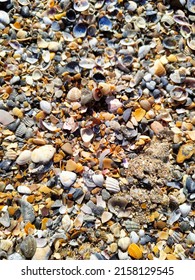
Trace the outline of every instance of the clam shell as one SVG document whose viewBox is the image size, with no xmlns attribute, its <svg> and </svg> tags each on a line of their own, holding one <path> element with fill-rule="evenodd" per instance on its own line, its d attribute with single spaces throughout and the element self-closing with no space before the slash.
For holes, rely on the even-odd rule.
<svg viewBox="0 0 195 280">
<path fill-rule="evenodd" d="M 192 31 L 191 30 L 190 26 L 184 25 L 182 25 L 180 29 L 180 31 L 181 35 L 185 38 L 189 38 L 191 34 Z"/>
<path fill-rule="evenodd" d="M 81 90 L 76 87 L 72 87 L 74 88 L 70 89 L 67 95 L 67 99 L 71 101 L 76 101 L 80 100 L 81 96 Z"/>
<path fill-rule="evenodd" d="M 84 23 L 79 23 L 75 25 L 73 29 L 73 34 L 75 38 L 81 38 L 86 36 L 87 30 L 87 25 Z"/>
<path fill-rule="evenodd" d="M 102 31 L 111 31 L 112 27 L 112 23 L 110 19 L 106 16 L 104 16 L 100 18 L 99 21 L 99 29 Z"/>
<path fill-rule="evenodd" d="M 69 9 L 66 13 L 66 19 L 70 22 L 72 23 L 76 21 L 76 14 L 74 10 L 73 9 Z"/>
<path fill-rule="evenodd" d="M 106 223 L 107 222 L 112 218 L 113 214 L 109 212 L 105 211 L 104 211 L 101 217 L 101 219 L 102 223 Z"/>
<path fill-rule="evenodd" d="M 186 203 L 184 203 L 179 206 L 179 207 L 181 214 L 183 217 L 187 217 L 189 213 L 191 210 L 191 205 Z"/>
<path fill-rule="evenodd" d="M 53 157 L 56 151 L 56 149 L 51 145 L 46 145 L 42 146 L 33 150 L 31 154 L 31 160 L 35 163 L 37 163 L 41 162 L 46 163 L 50 161 Z"/>
<path fill-rule="evenodd" d="M 26 125 L 24 123 L 20 123 L 15 132 L 15 134 L 17 137 L 21 137 L 26 133 L 27 129 Z"/>
<path fill-rule="evenodd" d="M 145 57 L 149 52 L 151 48 L 151 46 L 149 45 L 144 45 L 140 47 L 138 53 L 138 57 L 141 59 Z"/>
<path fill-rule="evenodd" d="M 128 200 L 126 198 L 122 197 L 119 197 L 115 196 L 111 198 L 108 201 L 108 209 L 118 217 L 122 218 L 123 217 L 128 217 L 130 214 L 131 213 L 127 210 L 126 209 L 127 203 L 128 205 Z"/>
<path fill-rule="evenodd" d="M 188 95 L 187 91 L 183 88 L 178 86 L 176 86 L 171 90 L 170 95 L 171 97 L 174 101 L 181 102 L 185 101 L 187 99 Z"/>
<path fill-rule="evenodd" d="M 92 179 L 96 186 L 102 187 L 104 183 L 104 176 L 101 174 L 94 174 L 93 176 L 92 174 Z"/>
<path fill-rule="evenodd" d="M 66 233 L 70 231 L 72 229 L 73 225 L 73 221 L 71 220 L 69 215 L 67 214 L 63 216 L 62 221 L 62 226 L 65 232 Z"/>
<path fill-rule="evenodd" d="M 189 18 L 187 18 L 183 15 L 181 15 L 177 14 L 179 15 L 174 15 L 173 17 L 174 21 L 180 25 L 190 25 L 188 19 Z"/>
<path fill-rule="evenodd" d="M 126 237 L 128 236 L 124 237 L 123 237 L 118 240 L 118 246 L 121 250 L 125 252 L 128 248 L 131 242 L 131 241 L 130 237 Z"/>
<path fill-rule="evenodd" d="M 174 83 L 178 84 L 183 83 L 183 82 L 185 79 L 185 77 L 182 77 L 182 76 L 179 71 L 180 70 L 175 70 L 171 75 L 170 73 L 170 78 Z"/>
<path fill-rule="evenodd" d="M 47 101 L 43 100 L 40 101 L 40 105 L 41 111 L 42 109 L 45 113 L 50 114 L 52 109 L 51 103 Z"/>
<path fill-rule="evenodd" d="M 173 37 L 168 37 L 164 39 L 163 42 L 163 46 L 168 49 L 172 50 L 177 48 L 177 41 L 173 38 L 175 37 L 171 38 Z"/>
<path fill-rule="evenodd" d="M 80 63 L 79 61 L 79 65 L 81 68 L 88 69 L 92 69 L 94 68 L 96 64 L 94 60 L 95 59 L 87 58 L 81 58 Z"/>
<path fill-rule="evenodd" d="M 15 121 L 14 117 L 11 115 L 10 114 L 10 113 L 2 109 L 0 109 L 0 123 L 6 126 Z"/>
<path fill-rule="evenodd" d="M 6 12 L 2 10 L 0 10 L 0 29 L 4 29 L 6 25 L 8 25 L 10 22 L 9 14 Z"/>
<path fill-rule="evenodd" d="M 77 12 L 82 12 L 87 10 L 89 8 L 89 4 L 88 0 L 74 0 L 74 2 L 73 6 L 74 10 L 79 11 Z"/>
<path fill-rule="evenodd" d="M 21 152 L 16 161 L 17 164 L 19 165 L 23 165 L 30 162 L 31 160 L 31 151 L 29 150 L 25 150 Z"/>
<path fill-rule="evenodd" d="M 36 251 L 37 245 L 36 240 L 32 235 L 28 235 L 22 242 L 20 245 L 20 249 L 22 253 L 26 258 L 27 259 L 32 259 Z"/>
<path fill-rule="evenodd" d="M 35 81 L 37 81 L 41 79 L 43 75 L 41 71 L 39 69 L 35 69 L 32 74 L 32 79 Z"/>
<path fill-rule="evenodd" d="M 191 35 L 187 40 L 187 44 L 188 46 L 191 50 L 195 50 L 195 35 L 193 36 Z"/>
<path fill-rule="evenodd" d="M 187 8 L 189 12 L 190 10 L 190 12 L 195 14 L 195 1 L 193 0 L 187 0 Z"/>
<path fill-rule="evenodd" d="M 63 188 L 68 188 L 72 185 L 73 185 L 77 178 L 77 176 L 74 172 L 68 171 L 62 171 L 60 174 L 60 180 L 62 184 L 65 187 Z"/>
<path fill-rule="evenodd" d="M 105 185 L 107 190 L 113 193 L 121 192 L 120 191 L 120 189 L 118 180 L 115 179 L 111 177 L 107 176 L 106 178 Z"/>
<path fill-rule="evenodd" d="M 90 142 L 93 138 L 94 137 L 94 133 L 92 129 L 90 128 L 81 128 L 80 131 L 81 136 L 82 140 L 86 143 Z"/>
</svg>

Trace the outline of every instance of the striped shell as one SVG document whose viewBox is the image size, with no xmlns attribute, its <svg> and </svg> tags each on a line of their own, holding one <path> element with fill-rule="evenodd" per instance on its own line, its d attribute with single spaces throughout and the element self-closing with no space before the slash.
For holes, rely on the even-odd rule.
<svg viewBox="0 0 195 280">
<path fill-rule="evenodd" d="M 35 124 L 34 123 L 33 119 L 28 116 L 25 116 L 22 121 L 27 127 L 31 127 Z"/>
<path fill-rule="evenodd" d="M 25 150 L 24 151 L 23 150 L 17 159 L 16 162 L 18 165 L 23 165 L 31 161 L 31 153 L 33 153 L 29 150 Z"/>
<path fill-rule="evenodd" d="M 171 229 L 171 234 L 170 234 L 176 244 L 178 243 L 178 245 L 181 241 L 183 237 L 183 234 L 182 233 L 177 231 L 172 231 Z"/>
<path fill-rule="evenodd" d="M 24 239 L 20 245 L 20 249 L 22 253 L 26 258 L 27 259 L 32 259 L 32 258 L 34 255 L 36 251 L 37 245 L 35 238 L 31 235 L 28 236 Z"/>
<path fill-rule="evenodd" d="M 5 156 L 7 159 L 14 160 L 17 158 L 17 154 L 14 150 L 10 149 L 6 151 L 8 152 L 5 153 Z"/>
<path fill-rule="evenodd" d="M 71 101 L 78 101 L 81 97 L 81 90 L 75 87 L 72 87 L 74 88 L 70 89 L 67 95 L 67 99 Z"/>
<path fill-rule="evenodd" d="M 107 176 L 106 179 L 105 183 L 106 187 L 107 190 L 111 192 L 116 193 L 120 191 L 119 182 L 115 179 L 111 177 Z"/>
<path fill-rule="evenodd" d="M 20 124 L 16 130 L 15 134 L 17 137 L 21 137 L 25 134 L 27 129 L 25 124 L 24 123 L 20 123 Z"/>
<path fill-rule="evenodd" d="M 128 232 L 135 231 L 139 231 L 140 229 L 140 224 L 137 222 L 129 220 L 125 220 L 127 221 L 124 221 L 123 225 L 124 225 Z"/>
</svg>

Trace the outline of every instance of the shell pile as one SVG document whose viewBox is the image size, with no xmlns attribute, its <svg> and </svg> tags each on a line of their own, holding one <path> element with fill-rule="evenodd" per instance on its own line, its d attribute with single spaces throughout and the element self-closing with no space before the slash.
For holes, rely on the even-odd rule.
<svg viewBox="0 0 195 280">
<path fill-rule="evenodd" d="M 63 259 L 172 260 L 195 259 L 195 109 L 195 0 L 126 1 L 106 0 L 48 0 L 44 1 L 14 0 L 0 0 L 0 180 L 0 251 L 2 259 L 11 259 L 56 260 Z"/>
</svg>

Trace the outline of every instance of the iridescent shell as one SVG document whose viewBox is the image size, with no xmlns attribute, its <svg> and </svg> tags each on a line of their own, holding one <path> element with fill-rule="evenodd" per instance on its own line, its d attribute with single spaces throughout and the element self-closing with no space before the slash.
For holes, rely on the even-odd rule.
<svg viewBox="0 0 195 280">
<path fill-rule="evenodd" d="M 79 23 L 75 25 L 73 29 L 73 34 L 75 38 L 81 38 L 86 36 L 88 26 L 84 23 Z"/>
</svg>

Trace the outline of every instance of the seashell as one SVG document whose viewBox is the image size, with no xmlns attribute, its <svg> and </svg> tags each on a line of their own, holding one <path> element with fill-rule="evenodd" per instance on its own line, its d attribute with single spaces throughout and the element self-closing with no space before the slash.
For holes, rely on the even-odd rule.
<svg viewBox="0 0 195 280">
<path fill-rule="evenodd" d="M 185 81 L 185 76 L 182 76 L 179 71 L 180 70 L 175 70 L 171 75 L 170 73 L 170 78 L 174 83 L 178 84 L 183 83 L 184 79 Z"/>
<path fill-rule="evenodd" d="M 184 194 L 186 194 L 186 195 L 190 193 L 195 193 L 195 183 L 191 177 L 187 175 L 184 175 L 183 180 L 184 189 L 183 190 Z"/>
<path fill-rule="evenodd" d="M 123 106 L 123 102 L 122 104 L 118 99 L 114 98 L 114 100 L 112 97 L 111 99 L 107 99 L 106 102 L 108 105 L 108 111 L 112 113 L 117 111 L 117 110 Z"/>
<path fill-rule="evenodd" d="M 112 23 L 110 19 L 106 16 L 104 16 L 100 18 L 99 21 L 99 29 L 102 31 L 111 31 L 112 29 Z"/>
<path fill-rule="evenodd" d="M 24 123 L 20 123 L 15 132 L 15 136 L 20 137 L 21 137 L 26 133 L 27 129 L 26 125 Z"/>
<path fill-rule="evenodd" d="M 32 74 L 32 79 L 35 81 L 37 81 L 41 79 L 43 75 L 41 71 L 39 69 L 35 69 Z"/>
<path fill-rule="evenodd" d="M 94 174 L 94 170 L 93 172 L 90 168 L 89 170 L 83 172 L 83 179 L 84 183 L 89 189 L 97 187 L 96 186 L 96 185 L 93 180 L 92 177 Z"/>
<path fill-rule="evenodd" d="M 29 0 L 18 0 L 18 3 L 23 6 L 26 6 L 31 4 Z"/>
<path fill-rule="evenodd" d="M 106 189 L 107 190 L 113 193 L 121 192 L 120 191 L 119 182 L 115 179 L 111 177 L 107 176 L 106 179 L 105 183 Z"/>
<path fill-rule="evenodd" d="M 87 31 L 87 35 L 91 37 L 95 37 L 97 33 L 97 29 L 95 25 L 90 25 L 89 27 L 88 25 Z"/>
<path fill-rule="evenodd" d="M 127 237 L 123 237 L 118 240 L 118 246 L 123 252 L 127 250 L 131 242 L 131 239 L 130 238 L 126 236 Z"/>
<path fill-rule="evenodd" d="M 65 188 L 68 188 L 73 185 L 77 178 L 77 176 L 74 172 L 68 171 L 62 171 L 60 174 L 60 180 L 62 184 Z"/>
<path fill-rule="evenodd" d="M 21 185 L 17 187 L 17 189 L 18 193 L 23 194 L 27 194 L 27 195 L 31 194 L 31 190 L 26 186 Z"/>
<path fill-rule="evenodd" d="M 173 239 L 174 242 L 180 244 L 180 242 L 181 242 L 183 238 L 183 234 L 181 232 L 170 230 L 171 234 L 170 232 L 170 235 Z"/>
<path fill-rule="evenodd" d="M 187 217 L 189 213 L 191 210 L 191 205 L 186 203 L 182 203 L 184 204 L 179 205 L 179 207 L 181 214 L 183 217 Z"/>
<path fill-rule="evenodd" d="M 144 28 L 142 29 L 146 28 L 146 22 L 144 18 L 142 17 L 138 17 L 140 16 L 136 17 L 135 18 L 134 24 L 139 28 Z"/>
<path fill-rule="evenodd" d="M 187 101 L 186 100 L 188 96 L 188 93 L 187 92 L 184 88 L 177 86 L 176 86 L 171 90 L 170 95 L 172 99 L 173 100 L 179 102 Z"/>
<path fill-rule="evenodd" d="M 108 209 L 117 216 L 120 217 L 128 217 L 130 213 L 128 212 L 130 211 L 126 210 L 126 207 L 128 203 L 128 200 L 123 197 L 117 197 L 115 196 L 111 198 L 108 201 Z"/>
<path fill-rule="evenodd" d="M 8 112 L 2 109 L 0 109 L 0 123 L 6 126 L 15 121 L 15 120 L 12 115 Z"/>
<path fill-rule="evenodd" d="M 190 34 L 192 35 L 188 38 L 187 39 L 187 43 L 188 47 L 192 50 L 195 50 L 195 35 L 194 34 Z"/>
<path fill-rule="evenodd" d="M 129 220 L 124 221 L 123 224 L 129 233 L 130 232 L 135 231 L 135 232 L 140 230 L 140 224 L 138 222 L 132 221 L 128 219 Z"/>
<path fill-rule="evenodd" d="M 68 100 L 72 101 L 76 101 L 80 100 L 81 96 L 81 90 L 76 87 L 72 87 L 74 88 L 70 89 L 66 96 Z"/>
<path fill-rule="evenodd" d="M 101 187 L 103 186 L 104 182 L 104 176 L 101 174 L 94 174 L 93 176 L 92 174 L 92 179 L 96 186 Z"/>
<path fill-rule="evenodd" d="M 66 13 L 66 20 L 67 18 L 68 22 L 73 23 L 76 21 L 76 15 L 75 10 L 71 9 L 69 9 Z"/>
<path fill-rule="evenodd" d="M 82 140 L 86 143 L 88 143 L 93 139 L 94 135 L 94 133 L 92 129 L 90 128 L 81 128 L 80 131 L 81 136 Z"/>
<path fill-rule="evenodd" d="M 180 25 L 190 25 L 189 22 L 188 18 L 183 15 L 181 15 L 177 14 L 179 15 L 174 15 L 173 18 L 174 21 Z"/>
<path fill-rule="evenodd" d="M 149 45 L 144 45 L 140 47 L 138 51 L 138 58 L 142 59 L 143 58 L 148 54 L 151 48 L 151 46 Z"/>
<path fill-rule="evenodd" d="M 158 76 L 162 76 L 166 74 L 166 70 L 163 65 L 159 59 L 157 59 L 154 64 L 154 69 L 153 67 L 154 73 L 154 74 Z"/>
<path fill-rule="evenodd" d="M 56 149 L 51 145 L 46 145 L 42 146 L 33 150 L 31 154 L 31 160 L 35 163 L 40 163 L 38 162 L 46 163 L 50 161 L 53 157 L 56 151 Z"/>
<path fill-rule="evenodd" d="M 23 123 L 28 127 L 32 127 L 34 125 L 34 121 L 31 117 L 27 116 L 25 116 L 22 120 Z"/>
<path fill-rule="evenodd" d="M 179 149 L 176 160 L 178 164 L 179 163 L 183 163 L 186 159 L 190 159 L 195 152 L 195 148 L 193 144 L 194 143 L 188 143 L 183 145 L 179 148 Z"/>
<path fill-rule="evenodd" d="M 101 72 L 97 72 L 93 75 L 93 79 L 96 83 L 105 82 L 105 78 L 104 74 L 100 73 Z"/>
<path fill-rule="evenodd" d="M 183 37 L 187 39 L 188 38 L 190 37 L 192 31 L 191 30 L 190 26 L 184 25 L 182 25 L 180 29 L 180 32 Z M 190 47 L 189 44 L 188 46 Z"/>
<path fill-rule="evenodd" d="M 73 6 L 74 10 L 79 11 L 77 12 L 82 12 L 87 10 L 89 8 L 89 4 L 88 0 L 74 0 L 74 2 Z"/>
<path fill-rule="evenodd" d="M 36 240 L 32 235 L 28 235 L 22 242 L 20 245 L 20 249 L 22 254 L 24 255 L 26 259 L 32 259 L 36 251 L 37 245 Z"/>
<path fill-rule="evenodd" d="M 11 223 L 9 213 L 8 211 L 1 211 L 0 222 L 1 225 L 3 225 L 3 227 L 8 228 L 9 227 Z"/>
<path fill-rule="evenodd" d="M 20 119 L 19 118 L 17 119 L 13 122 L 8 125 L 7 126 L 8 129 L 12 131 L 15 131 L 20 123 Z"/>
<path fill-rule="evenodd" d="M 180 210 L 178 209 L 176 209 L 176 210 L 172 212 L 167 222 L 170 226 L 171 225 L 173 224 L 180 218 L 181 214 Z"/>
<path fill-rule="evenodd" d="M 23 165 L 30 162 L 31 160 L 31 151 L 29 150 L 25 150 L 21 152 L 16 161 L 17 164 L 19 165 Z"/>
<path fill-rule="evenodd" d="M 130 233 L 131 243 L 138 243 L 139 239 L 139 235 L 134 231 L 131 231 Z"/>
<path fill-rule="evenodd" d="M 8 152 L 5 153 L 5 156 L 7 159 L 14 160 L 17 158 L 17 154 L 14 150 L 10 149 L 6 151 Z"/>
<path fill-rule="evenodd" d="M 165 26 L 168 27 L 172 26 L 174 24 L 174 20 L 172 16 L 167 14 L 163 15 L 163 17 L 161 18 L 161 22 L 164 23 Z"/>
<path fill-rule="evenodd" d="M 40 105 L 41 111 L 42 109 L 45 113 L 50 114 L 52 109 L 51 103 L 47 101 L 43 100 L 40 101 Z"/>
<path fill-rule="evenodd" d="M 101 217 L 102 224 L 103 224 L 109 221 L 109 219 L 110 221 L 113 215 L 112 213 L 105 211 L 104 211 Z"/>
<path fill-rule="evenodd" d="M 84 23 L 79 23 L 75 25 L 73 29 L 73 34 L 75 38 L 81 38 L 86 36 L 88 26 Z"/>
<path fill-rule="evenodd" d="M 162 43 L 165 48 L 172 50 L 177 48 L 177 41 L 173 38 L 175 37 L 166 37 L 163 41 Z"/>
<path fill-rule="evenodd" d="M 187 5 L 186 5 L 189 12 L 190 10 L 190 12 L 195 14 L 195 1 L 193 0 L 187 0 Z"/>
<path fill-rule="evenodd" d="M 141 259 L 143 255 L 141 248 L 137 245 L 137 244 L 133 243 L 129 245 L 128 250 L 128 254 L 135 259 Z"/>
<path fill-rule="evenodd" d="M 72 229 L 73 225 L 73 221 L 71 220 L 69 215 L 67 214 L 63 216 L 62 221 L 62 226 L 65 232 L 66 233 L 70 231 Z"/>
<path fill-rule="evenodd" d="M 6 25 L 10 24 L 10 20 L 9 15 L 8 13 L 2 10 L 0 10 L 0 29 L 4 29 Z"/>
<path fill-rule="evenodd" d="M 131 11 L 136 11 L 137 9 L 137 3 L 136 3 L 133 1 L 128 1 L 127 7 L 126 8 L 127 10 L 133 12 Z"/>
<path fill-rule="evenodd" d="M 81 68 L 88 69 L 92 69 L 94 68 L 96 64 L 94 60 L 95 59 L 87 58 L 81 58 L 80 63 L 79 61 L 79 65 Z"/>
<path fill-rule="evenodd" d="M 186 238 L 187 245 L 188 244 L 193 244 L 194 246 L 195 242 L 195 233 L 191 232 L 190 231 Z"/>
<path fill-rule="evenodd" d="M 23 219 L 24 222 L 29 222 L 33 223 L 35 219 L 35 217 L 33 205 L 32 205 L 28 202 L 24 200 L 20 199 L 18 201 L 21 207 L 21 212 Z"/>
<path fill-rule="evenodd" d="M 81 104 L 84 105 L 85 105 L 91 101 L 92 101 L 93 97 L 92 92 L 89 90 L 85 88 L 83 88 L 81 94 Z"/>
</svg>

